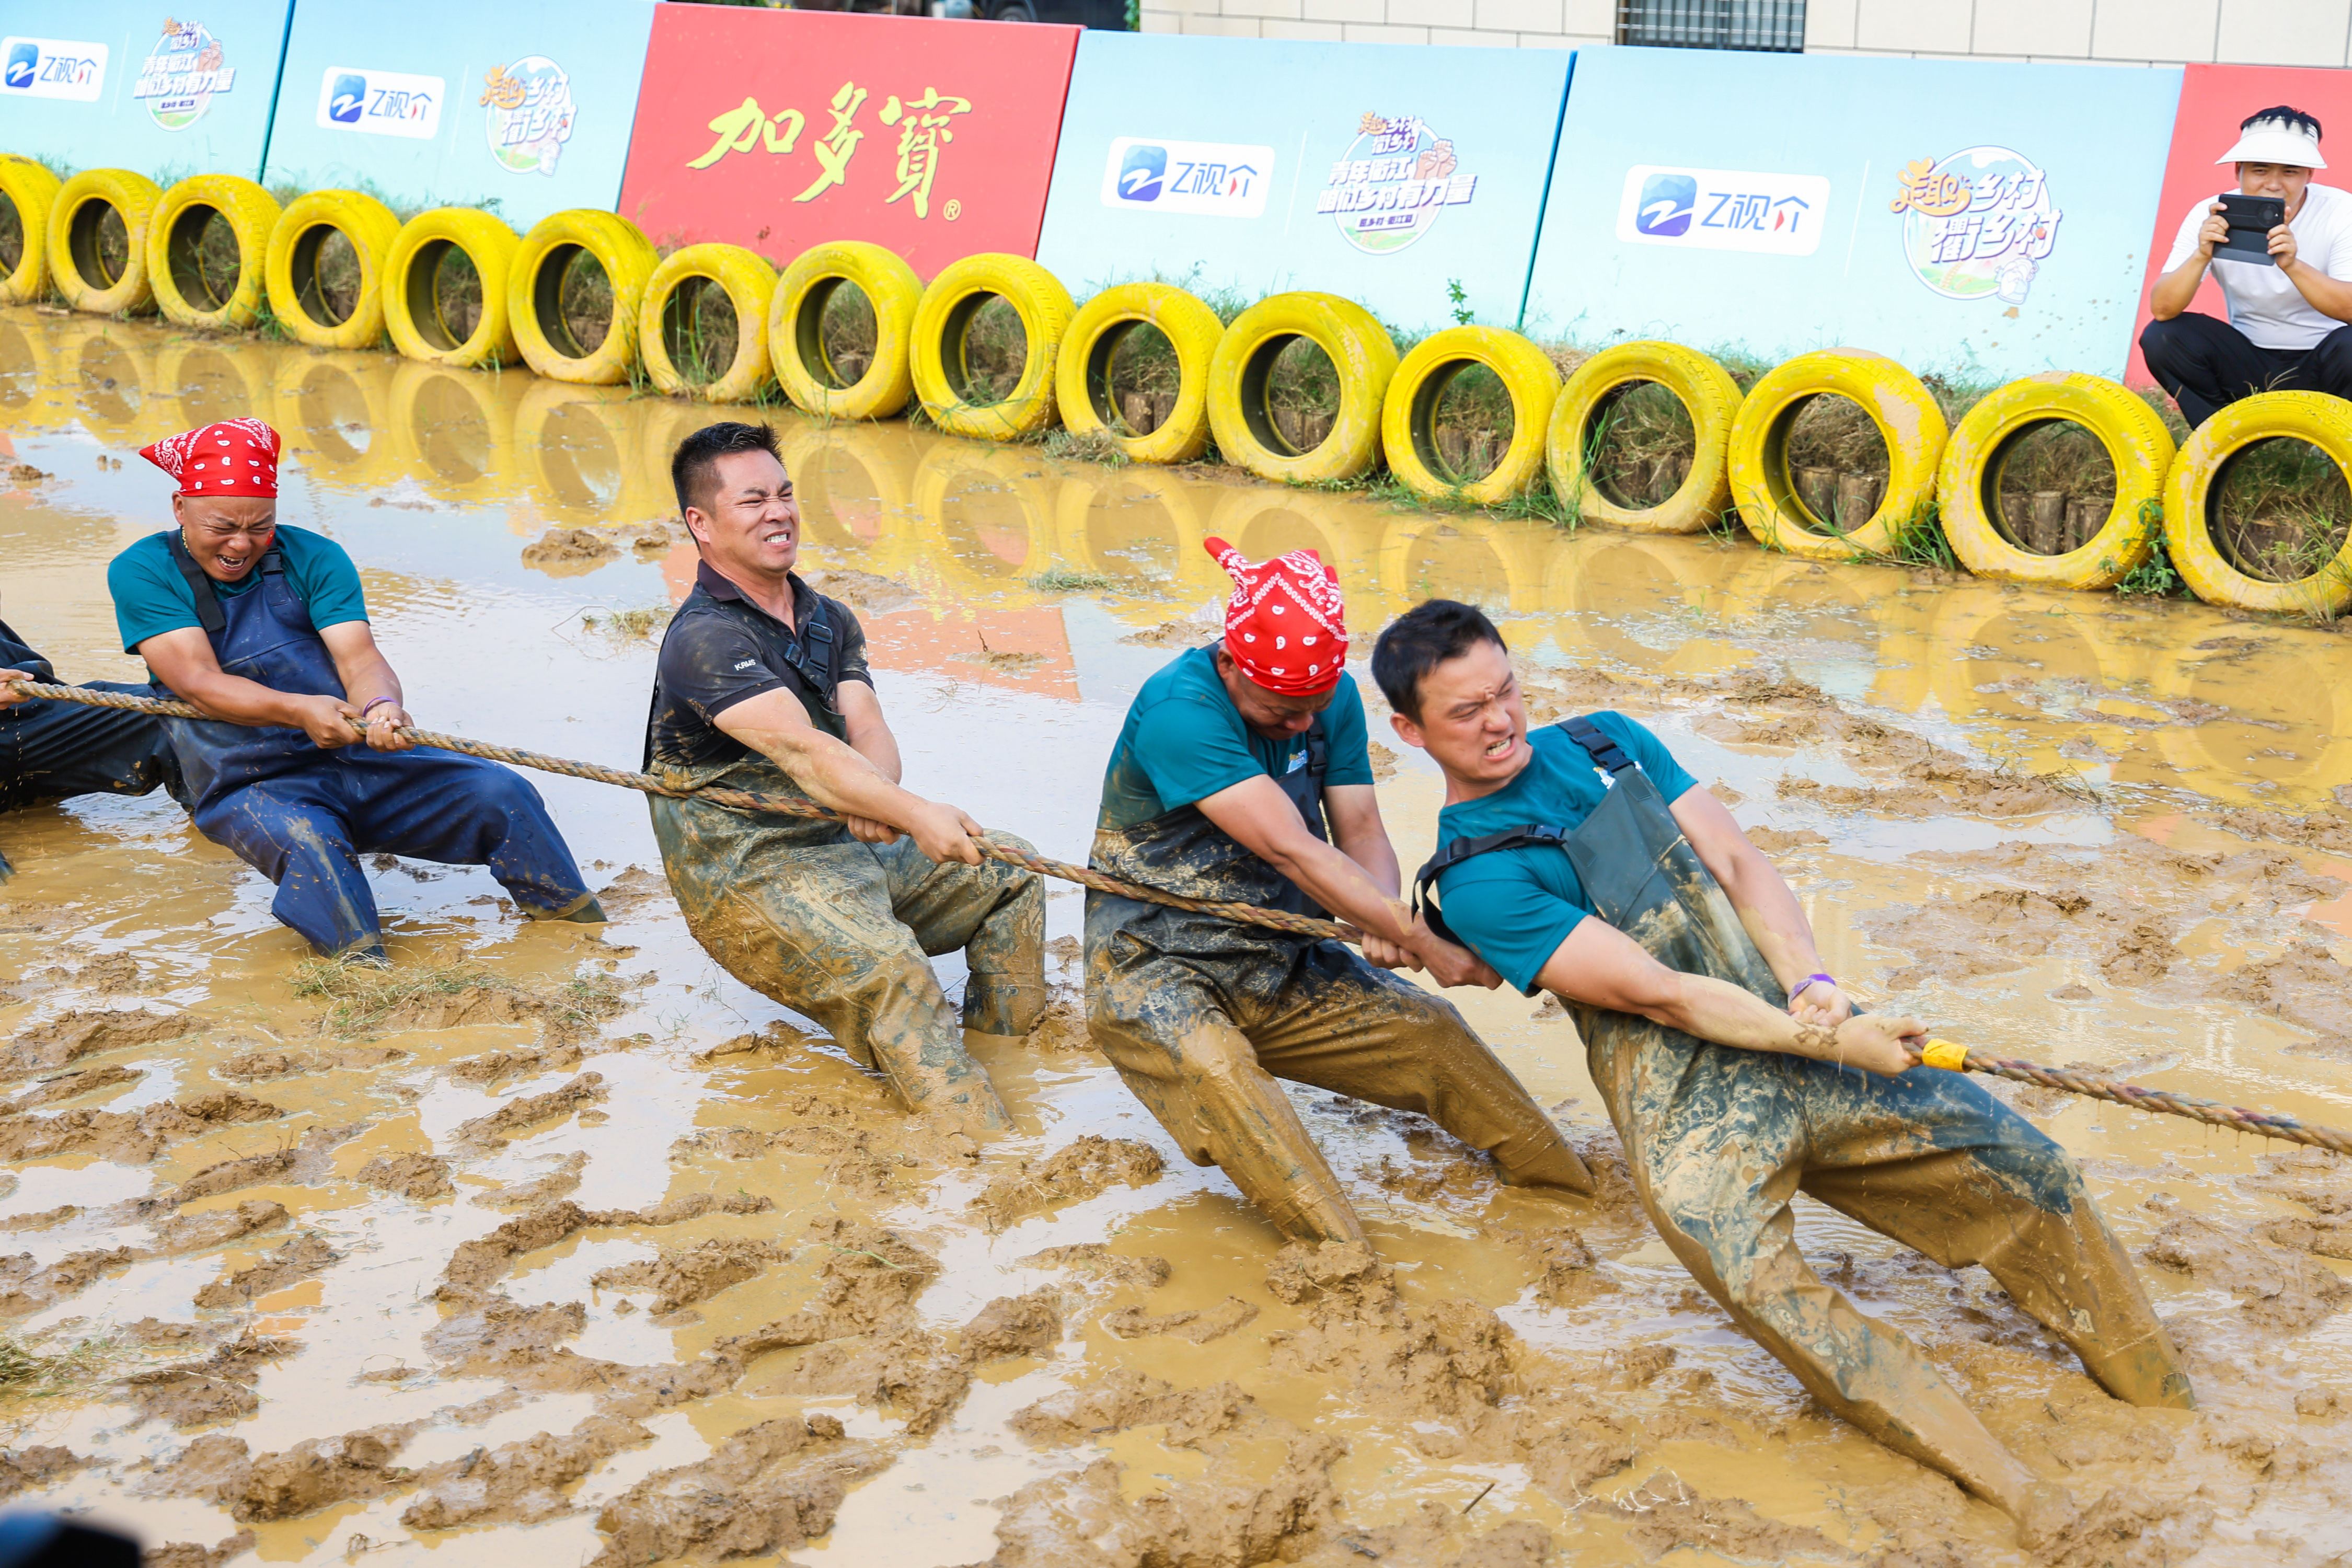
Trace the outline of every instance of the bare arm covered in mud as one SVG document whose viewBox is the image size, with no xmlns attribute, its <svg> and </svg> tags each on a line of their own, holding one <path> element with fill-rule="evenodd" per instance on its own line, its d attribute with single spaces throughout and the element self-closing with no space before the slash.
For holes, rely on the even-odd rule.
<svg viewBox="0 0 2352 1568">
<path fill-rule="evenodd" d="M 1218 827 L 1276 868 L 1328 910 L 1364 932 L 1366 959 L 1383 967 L 1426 967 L 1440 984 L 1498 985 L 1500 977 L 1475 955 L 1419 926 L 1399 896 L 1399 869 L 1369 785 L 1339 785 L 1325 790 L 1326 805 L 1339 846 L 1327 843 L 1308 831 L 1296 806 L 1271 778 L 1261 774 L 1199 800 L 1198 807 Z M 1370 867 L 1355 856 L 1359 847 L 1374 857 Z"/>
<path fill-rule="evenodd" d="M 321 748 L 343 747 L 356 739 L 352 724 L 368 704 L 366 740 L 377 751 L 405 751 L 415 746 L 395 732 L 411 722 L 399 680 L 374 641 L 368 622 L 352 619 L 319 629 L 348 698 L 282 692 L 221 669 L 205 632 L 187 626 L 146 638 L 136 649 L 156 678 L 182 699 L 212 718 L 239 724 L 300 728 Z"/>
<path fill-rule="evenodd" d="M 1809 921 L 1794 894 L 1771 861 L 1755 847 L 1722 803 L 1704 786 L 1688 789 L 1672 805 L 1672 814 L 1696 853 L 1721 887 L 1784 991 L 1823 969 Z M 1832 1027 L 1853 1015 L 1852 1004 L 1833 984 L 1809 986 L 1789 1009 L 1801 1022 Z"/>
<path fill-rule="evenodd" d="M 929 859 L 977 865 L 982 858 L 970 838 L 982 831 L 979 824 L 954 806 L 924 799 L 896 783 L 897 747 L 894 739 L 887 745 L 888 773 L 867 752 L 814 728 L 796 695 L 781 688 L 738 702 L 718 713 L 715 722 L 721 731 L 770 758 L 814 800 L 843 814 L 853 836 L 863 842 L 889 842 L 905 831 Z M 840 691 L 866 690 L 856 683 L 845 682 Z M 845 710 L 856 700 L 845 695 Z M 879 722 L 878 703 L 872 717 Z"/>
</svg>

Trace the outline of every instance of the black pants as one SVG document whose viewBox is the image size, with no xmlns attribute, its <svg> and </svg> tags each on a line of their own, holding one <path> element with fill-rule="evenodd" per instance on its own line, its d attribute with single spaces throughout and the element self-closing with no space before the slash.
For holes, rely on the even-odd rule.
<svg viewBox="0 0 2352 1568">
<path fill-rule="evenodd" d="M 55 701 L 33 701 L 0 710 L 0 811 L 85 794 L 145 795 L 161 784 L 184 805 L 187 802 L 178 763 L 156 718 L 146 714 Z M 89 682 L 90 688 L 146 697 L 152 692 L 143 683 Z M 11 872 L 4 854 L 0 856 L 0 880 Z"/>
<path fill-rule="evenodd" d="M 2352 400 L 2352 324 L 2338 328 L 2307 351 L 2279 350 L 2254 345 L 2233 325 L 2198 312 L 2185 312 L 2170 321 L 2152 321 L 2140 335 L 2140 346 L 2150 374 L 2178 402 L 2184 417 L 2194 429 L 2228 404 L 2258 393 L 2275 391 L 2315 391 Z"/>
</svg>

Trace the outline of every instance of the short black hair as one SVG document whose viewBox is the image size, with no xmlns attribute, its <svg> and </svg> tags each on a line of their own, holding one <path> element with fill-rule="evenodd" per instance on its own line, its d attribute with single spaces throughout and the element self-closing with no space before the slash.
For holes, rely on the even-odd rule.
<svg viewBox="0 0 2352 1568">
<path fill-rule="evenodd" d="M 2323 134 L 2320 121 L 2308 112 L 2288 106 L 2281 105 L 2259 110 L 2241 121 L 2241 132 L 2249 131 L 2259 122 L 2266 121 L 2283 121 L 2290 130 L 2307 131 L 2315 142 L 2321 141 Z"/>
<path fill-rule="evenodd" d="M 1507 653 L 1507 645 L 1489 618 L 1475 606 L 1450 600 L 1433 599 L 1419 605 L 1391 624 L 1380 634 L 1371 658 L 1371 670 L 1377 685 L 1394 711 L 1417 723 L 1421 716 L 1419 681 L 1436 666 L 1458 657 L 1480 643 L 1490 643 Z"/>
<path fill-rule="evenodd" d="M 709 485 L 718 459 L 724 456 L 761 450 L 782 463 L 776 433 L 771 426 L 729 421 L 709 425 L 686 437 L 677 447 L 670 464 L 673 482 L 681 514 L 688 506 L 698 504 Z"/>
</svg>

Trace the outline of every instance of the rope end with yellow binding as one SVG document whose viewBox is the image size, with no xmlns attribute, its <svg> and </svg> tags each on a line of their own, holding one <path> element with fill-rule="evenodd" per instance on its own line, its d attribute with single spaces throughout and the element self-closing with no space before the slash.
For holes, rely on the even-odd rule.
<svg viewBox="0 0 2352 1568">
<path fill-rule="evenodd" d="M 1967 1065 L 1968 1047 L 1949 1040 L 1931 1038 L 1926 1044 L 1921 1054 L 1921 1065 L 1950 1071 L 1965 1071 Z"/>
</svg>

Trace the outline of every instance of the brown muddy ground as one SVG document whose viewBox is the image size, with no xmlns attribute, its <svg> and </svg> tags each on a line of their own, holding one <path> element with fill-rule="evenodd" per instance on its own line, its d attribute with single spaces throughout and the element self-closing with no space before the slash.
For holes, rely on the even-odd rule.
<svg viewBox="0 0 2352 1568">
<path fill-rule="evenodd" d="M 1286 1252 L 1219 1175 L 1180 1160 L 1060 1009 L 1038 1037 L 988 1059 L 1021 1128 L 984 1150 L 923 1134 L 835 1048 L 707 963 L 666 896 L 641 803 L 594 784 L 538 780 L 615 919 L 606 931 L 521 923 L 484 873 L 384 859 L 376 868 L 404 994 L 305 994 L 265 887 L 160 796 L 16 813 L 0 829 L 20 875 L 0 889 L 0 1321 L 55 1363 L 0 1404 L 0 1493 L 135 1527 L 178 1568 L 210 1563 L 1118 1564 L 1872 1562 L 2020 1563 L 2000 1516 L 1827 1416 L 1693 1289 L 1629 1203 L 1570 1026 L 1555 1007 L 1478 993 L 1466 1009 L 1611 1182 L 1596 1204 L 1516 1194 L 1428 1124 L 1312 1093 L 1298 1097 L 1372 1230 L 1372 1251 Z M 2352 1125 L 2352 693 L 2339 636 L 2209 612 L 1791 562 L 1748 546 L 1510 526 L 784 417 L 815 569 L 864 612 L 912 784 L 1067 857 L 1084 847 L 1101 766 L 1134 686 L 1208 626 L 1223 581 L 1198 542 L 1219 532 L 1255 557 L 1312 542 L 1339 565 L 1360 634 L 1426 592 L 1474 598 L 1504 616 L 1540 715 L 1615 705 L 1654 722 L 1790 872 L 1841 975 L 1984 1047 Z M 283 514 L 350 547 L 421 723 L 625 765 L 638 757 L 653 637 L 689 574 L 663 494 L 666 446 L 703 411 L 552 384 L 0 311 L 2 613 L 76 679 L 138 674 L 114 645 L 103 564 L 166 510 L 139 444 L 211 417 L 260 412 L 287 430 L 294 464 Z M 2011 1098 L 2078 1154 L 2190 1361 L 2204 1407 L 2193 1415 L 2116 1406 L 1977 1271 L 1951 1275 L 1801 1199 L 1800 1238 L 1823 1274 L 1924 1341 L 2029 1465 L 2074 1489 L 2083 1518 L 2044 1561 L 2072 1565 L 2324 1564 L 2352 1550 L 2352 1169 L 2272 1143 L 2033 1091 Z M 1391 747 L 1383 803 L 1407 863 L 1426 852 L 1439 796 L 1419 755 Z M 1057 972 L 1067 984 L 1080 902 L 1066 889 L 1048 903 Z"/>
</svg>

